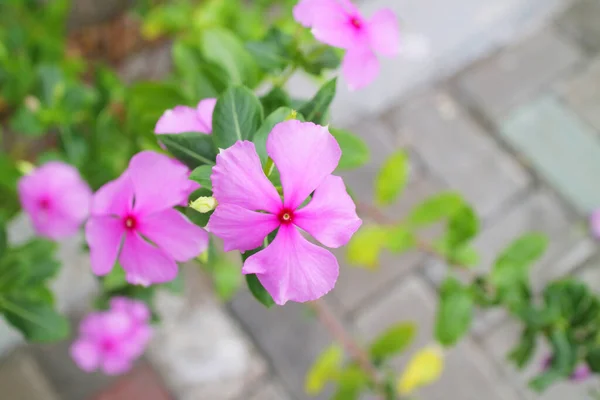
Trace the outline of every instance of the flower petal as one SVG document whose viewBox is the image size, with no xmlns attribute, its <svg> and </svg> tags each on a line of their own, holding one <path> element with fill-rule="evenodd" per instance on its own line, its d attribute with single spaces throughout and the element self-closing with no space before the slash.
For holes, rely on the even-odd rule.
<svg viewBox="0 0 600 400">
<path fill-rule="evenodd" d="M 173 280 L 177 276 L 178 270 L 175 260 L 160 249 L 151 245 L 142 239 L 138 234 L 129 232 L 126 236 L 120 256 L 119 260 L 123 268 L 126 272 L 126 279 L 129 283 L 136 284 L 140 284 L 146 286 L 153 283 L 163 283 Z"/>
<path fill-rule="evenodd" d="M 382 9 L 375 13 L 368 21 L 368 33 L 370 45 L 375 52 L 387 56 L 394 56 L 398 54 L 400 45 L 399 36 L 399 26 L 397 17 L 391 9 Z"/>
<path fill-rule="evenodd" d="M 165 111 L 156 124 L 154 132 L 157 134 L 176 134 L 188 132 L 199 132 L 206 133 L 206 126 L 200 118 L 197 109 L 195 108 L 184 106 L 177 106 L 172 109 Z"/>
<path fill-rule="evenodd" d="M 366 27 L 366 22 L 356 7 L 349 2 L 345 1 L 333 1 L 329 0 L 323 2 L 317 7 L 313 8 L 312 25 L 312 32 L 316 39 L 324 43 L 329 45 L 346 49 L 359 43 L 368 42 Z"/>
<path fill-rule="evenodd" d="M 131 210 L 133 205 L 134 189 L 133 183 L 126 171 L 120 177 L 107 183 L 98 190 L 94 195 L 92 202 L 91 212 L 92 216 L 101 216 L 110 215 L 123 216 Z"/>
<path fill-rule="evenodd" d="M 333 288 L 339 273 L 339 266 L 336 258 L 332 253 L 307 241 L 294 226 L 281 226 L 277 235 L 273 242 L 263 250 L 248 258 L 244 264 L 243 274 L 256 273 L 260 282 L 271 295 L 277 304 L 282 305 L 289 301 L 303 302 L 315 300 L 323 296 Z"/>
<path fill-rule="evenodd" d="M 251 211 L 233 204 L 224 204 L 218 206 L 210 218 L 207 228 L 208 231 L 223 240 L 225 251 L 237 250 L 244 251 L 253 249 L 262 245 L 265 237 L 279 226 L 279 222 L 276 215 Z"/>
<path fill-rule="evenodd" d="M 284 194 L 284 206 L 295 210 L 323 181 L 326 176 L 330 175 L 337 166 L 341 155 L 340 147 L 334 137 L 328 132 L 327 128 L 308 122 L 302 122 L 295 120 L 290 120 L 278 124 L 274 127 L 267 140 L 267 152 L 274 162 L 280 173 Z"/>
<path fill-rule="evenodd" d="M 213 169 L 211 177 L 214 196 L 220 204 L 234 204 L 249 210 L 263 210 L 276 213 L 281 209 L 281 200 L 275 188 L 264 174 L 259 158 L 256 152 L 254 144 L 248 141 L 239 141 L 232 146 L 220 152 L 216 159 L 216 165 Z"/>
<path fill-rule="evenodd" d="M 351 90 L 361 89 L 371 83 L 375 78 L 379 72 L 380 66 L 379 62 L 373 51 L 366 46 L 359 46 L 348 49 L 342 61 L 342 73 L 347 82 L 348 86 Z"/>
<path fill-rule="evenodd" d="M 83 339 L 79 339 L 72 344 L 69 351 L 72 358 L 77 365 L 83 370 L 87 372 L 92 372 L 98 368 L 100 361 L 100 352 L 95 342 Z"/>
<path fill-rule="evenodd" d="M 176 210 L 171 209 L 148 215 L 139 221 L 139 232 L 148 238 L 177 261 L 183 262 L 189 260 L 203 252 L 208 246 L 208 234 L 201 228 L 189 221 L 186 217 Z"/>
<path fill-rule="evenodd" d="M 335 3 L 335 0 L 300 0 L 293 9 L 293 15 L 295 20 L 302 25 L 306 27 L 311 27 L 313 23 L 315 16 L 319 14 L 321 9 L 325 4 L 325 7 L 330 7 L 328 3 Z"/>
<path fill-rule="evenodd" d="M 343 181 L 341 177 L 330 175 L 324 181 L 315 191 L 311 201 L 304 207 L 294 212 L 294 223 L 317 239 L 326 246 L 336 248 L 345 245 L 360 226 L 362 222 L 357 216 L 355 204 L 347 192 Z"/>
<path fill-rule="evenodd" d="M 175 162 L 169 157 L 165 155 L 150 151 L 144 151 L 134 155 L 130 161 L 128 172 L 132 180 L 135 192 L 135 202 L 134 209 L 144 215 L 171 208 L 176 205 L 180 204 L 186 197 L 189 192 L 190 184 L 188 177 L 189 169 L 182 164 Z"/>
<path fill-rule="evenodd" d="M 200 120 L 204 127 L 202 132 L 208 134 L 212 133 L 212 120 L 214 109 L 216 105 L 217 99 L 215 98 L 208 98 L 199 102 L 197 106 L 197 111 L 199 120 Z"/>
<path fill-rule="evenodd" d="M 123 223 L 120 219 L 108 216 L 99 216 L 90 218 L 85 227 L 86 239 L 90 249 L 91 267 L 94 274 L 101 276 L 109 273 L 114 266 L 125 230 Z"/>
<path fill-rule="evenodd" d="M 600 209 L 595 209 L 592 213 L 589 220 L 590 222 L 590 226 L 592 235 L 597 239 L 600 239 Z"/>
<path fill-rule="evenodd" d="M 112 354 L 104 358 L 102 362 L 102 369 L 105 374 L 113 376 L 116 375 L 120 375 L 130 370 L 132 366 L 131 361 L 126 356 L 119 354 L 114 355 Z"/>
</svg>

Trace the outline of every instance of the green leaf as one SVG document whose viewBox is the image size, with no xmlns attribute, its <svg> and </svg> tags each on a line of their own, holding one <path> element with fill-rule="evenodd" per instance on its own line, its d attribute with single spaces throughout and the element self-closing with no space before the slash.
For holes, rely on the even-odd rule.
<svg viewBox="0 0 600 400">
<path fill-rule="evenodd" d="M 181 270 L 176 277 L 176 278 L 170 281 L 164 283 L 159 286 L 163 288 L 174 294 L 180 294 L 184 293 L 185 289 L 185 282 L 184 275 Z"/>
<path fill-rule="evenodd" d="M 435 338 L 443 345 L 448 347 L 454 345 L 463 335 L 467 333 L 471 324 L 474 304 L 474 300 L 469 288 L 464 286 L 456 279 L 452 277 L 448 277 L 442 284 L 440 290 L 440 301 L 437 312 L 435 330 Z"/>
<path fill-rule="evenodd" d="M 371 269 L 377 268 L 379 261 L 379 255 L 385 246 L 388 239 L 388 230 L 384 227 L 373 225 L 363 227 L 353 235 L 348 245 L 346 254 L 348 262 L 352 265 L 362 266 Z"/>
<path fill-rule="evenodd" d="M 189 179 L 199 183 L 202 187 L 207 189 L 212 190 L 212 183 L 211 179 L 212 169 L 212 165 L 201 165 L 193 170 L 189 177 Z"/>
<path fill-rule="evenodd" d="M 10 120 L 10 129 L 15 132 L 35 137 L 39 137 L 46 133 L 46 127 L 42 123 L 37 113 L 33 112 L 25 106 L 21 106 L 13 115 Z"/>
<path fill-rule="evenodd" d="M 0 307 L 3 311 L 7 321 L 21 332 L 27 340 L 38 342 L 47 342 L 56 341 L 66 338 L 69 333 L 69 324 L 67 319 L 54 310 L 51 303 L 25 297 L 18 297 L 14 296 L 0 299 Z"/>
<path fill-rule="evenodd" d="M 364 165 L 369 161 L 370 155 L 369 149 L 365 142 L 357 136 L 345 130 L 329 128 L 330 133 L 334 136 L 342 151 L 342 155 L 338 165 L 338 169 L 350 169 L 357 168 Z"/>
<path fill-rule="evenodd" d="M 592 372 L 599 373 L 600 371 L 600 347 L 593 347 L 588 353 L 585 360 Z"/>
<path fill-rule="evenodd" d="M 370 378 L 358 365 L 351 364 L 342 371 L 338 379 L 338 386 L 331 400 L 358 400 L 362 392 L 365 391 L 370 383 Z"/>
<path fill-rule="evenodd" d="M 392 155 L 385 161 L 376 178 L 375 187 L 375 197 L 378 204 L 383 205 L 388 205 L 394 202 L 404 189 L 408 180 L 409 174 L 409 161 L 408 156 L 405 151 L 401 150 Z"/>
<path fill-rule="evenodd" d="M 305 117 L 306 121 L 313 122 L 317 124 L 323 125 L 331 103 L 332 102 L 336 92 L 336 86 L 337 78 L 333 78 L 322 86 L 312 99 L 306 102 L 297 110 Z"/>
<path fill-rule="evenodd" d="M 7 236 L 6 227 L 4 222 L 1 218 L 0 221 L 0 259 L 1 259 L 5 252 L 7 247 Z"/>
<path fill-rule="evenodd" d="M 508 356 L 510 360 L 514 361 L 518 368 L 521 369 L 530 361 L 536 349 L 537 340 L 537 334 L 534 330 L 526 329 L 522 333 L 519 343 L 511 350 Z"/>
<path fill-rule="evenodd" d="M 303 67 L 305 71 L 313 75 L 321 75 L 324 69 L 337 69 L 341 62 L 341 57 L 338 49 L 335 49 L 328 46 L 320 46 L 310 53 L 303 61 Z"/>
<path fill-rule="evenodd" d="M 476 266 L 480 261 L 480 257 L 476 249 L 471 246 L 467 244 L 459 247 L 450 252 L 450 254 L 447 254 L 448 259 L 451 264 L 472 267 Z"/>
<path fill-rule="evenodd" d="M 276 124 L 284 121 L 292 114 L 293 110 L 287 107 L 280 107 L 269 115 L 264 121 L 253 137 L 253 141 L 257 152 L 263 164 L 266 162 L 268 157 L 266 149 L 266 144 L 268 136 Z"/>
<path fill-rule="evenodd" d="M 128 285 L 126 278 L 124 269 L 119 265 L 115 265 L 109 274 L 102 278 L 102 286 L 104 291 L 110 292 L 124 288 Z"/>
<path fill-rule="evenodd" d="M 242 275 L 240 272 L 240 266 L 224 256 L 220 256 L 214 264 L 211 272 L 212 274 L 215 290 L 219 298 L 224 301 L 230 300 L 235 294 L 239 288 L 242 282 Z"/>
<path fill-rule="evenodd" d="M 473 209 L 469 205 L 465 204 L 457 210 L 450 218 L 448 225 L 448 230 L 445 237 L 446 243 L 450 251 L 461 248 L 465 244 L 475 237 L 479 230 L 479 220 Z"/>
<path fill-rule="evenodd" d="M 261 103 L 264 109 L 265 115 L 270 115 L 279 108 L 284 107 L 291 107 L 292 101 L 290 97 L 286 91 L 276 86 L 275 86 L 265 95 L 260 98 Z"/>
<path fill-rule="evenodd" d="M 165 145 L 172 155 L 191 169 L 194 169 L 202 165 L 214 165 L 217 152 L 214 146 L 211 135 L 206 135 L 193 132 L 178 134 L 165 134 L 157 135 L 158 140 Z"/>
<path fill-rule="evenodd" d="M 313 396 L 319 394 L 323 389 L 327 382 L 334 380 L 338 377 L 343 360 L 344 354 L 343 350 L 338 344 L 333 344 L 324 350 L 316 359 L 308 371 L 305 380 L 305 391 L 308 395 Z"/>
<path fill-rule="evenodd" d="M 371 344 L 369 352 L 374 363 L 378 365 L 383 361 L 402 352 L 404 350 L 410 345 L 413 340 L 416 333 L 416 327 L 414 323 L 408 322 L 400 322 L 390 327 L 376 338 Z"/>
<path fill-rule="evenodd" d="M 544 235 L 536 233 L 530 233 L 522 236 L 514 241 L 497 257 L 490 276 L 492 283 L 500 287 L 510 287 L 516 284 L 523 284 L 528 282 L 528 273 L 530 265 L 542 256 L 548 244 L 548 240 Z"/>
<path fill-rule="evenodd" d="M 407 222 L 411 225 L 418 227 L 426 226 L 438 222 L 443 219 L 451 217 L 458 209 L 464 205 L 464 201 L 462 197 L 459 193 L 451 192 L 443 192 L 428 198 L 418 205 L 414 207 L 409 216 Z"/>
<path fill-rule="evenodd" d="M 265 37 L 262 41 L 251 41 L 246 44 L 246 48 L 253 56 L 258 66 L 267 72 L 271 73 L 283 70 L 289 65 L 293 63 L 294 52 L 292 48 L 293 42 L 293 37 L 284 33 L 276 28 L 271 28 Z"/>
<path fill-rule="evenodd" d="M 229 31 L 223 28 L 212 28 L 202 31 L 201 48 L 202 53 L 207 60 L 222 67 L 229 77 L 230 84 L 243 84 L 252 88 L 258 81 L 258 77 L 259 73 L 257 65 L 253 58 L 236 35 Z"/>
<path fill-rule="evenodd" d="M 267 308 L 272 307 L 275 303 L 270 295 L 262 285 L 258 279 L 255 274 L 246 274 L 245 276 L 248 287 L 251 292 L 256 299 Z"/>
<path fill-rule="evenodd" d="M 415 247 L 416 245 L 416 237 L 413 232 L 412 232 L 402 225 L 397 226 L 388 228 L 387 231 L 387 237 L 385 247 L 392 252 L 396 254 L 401 254 Z"/>
<path fill-rule="evenodd" d="M 253 92 L 245 87 L 237 86 L 239 87 L 231 87 L 220 95 L 216 104 L 213 115 L 213 128 L 212 137 L 216 146 L 220 149 L 227 149 L 238 141 L 245 140 L 252 140 L 256 131 L 262 122 L 263 116 L 263 111 L 260 102 Z"/>
<path fill-rule="evenodd" d="M 529 386 L 534 390 L 538 392 L 542 392 L 552 384 L 571 375 L 577 363 L 577 348 L 570 342 L 566 332 L 559 330 L 555 330 L 550 333 L 550 342 L 553 353 L 551 366 L 543 373 L 529 382 Z"/>
</svg>

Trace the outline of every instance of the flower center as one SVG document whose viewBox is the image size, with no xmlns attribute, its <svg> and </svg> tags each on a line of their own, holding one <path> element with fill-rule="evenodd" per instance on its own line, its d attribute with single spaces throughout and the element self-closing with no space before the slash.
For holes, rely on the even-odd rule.
<svg viewBox="0 0 600 400">
<path fill-rule="evenodd" d="M 357 29 L 359 29 L 362 27 L 362 23 L 360 19 L 357 17 L 352 17 L 350 21 L 352 26 Z"/>
<path fill-rule="evenodd" d="M 103 352 L 107 353 L 112 351 L 115 347 L 115 341 L 109 338 L 105 338 L 100 344 L 101 349 L 102 347 Z"/>
<path fill-rule="evenodd" d="M 281 224 L 288 224 L 292 222 L 293 218 L 293 213 L 291 210 L 285 209 L 279 213 L 279 220 Z"/>
<path fill-rule="evenodd" d="M 41 198 L 38 203 L 39 208 L 42 210 L 46 211 L 50 209 L 50 200 L 47 198 Z"/>
<path fill-rule="evenodd" d="M 124 225 L 126 229 L 131 230 L 135 229 L 135 228 L 137 224 L 135 217 L 131 216 L 127 216 L 124 220 Z"/>
</svg>

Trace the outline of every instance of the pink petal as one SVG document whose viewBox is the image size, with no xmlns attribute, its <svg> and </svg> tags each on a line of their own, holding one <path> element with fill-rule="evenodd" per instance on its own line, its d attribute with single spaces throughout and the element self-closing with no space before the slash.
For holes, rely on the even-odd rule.
<svg viewBox="0 0 600 400">
<path fill-rule="evenodd" d="M 314 19 L 314 17 L 320 13 L 320 8 L 322 8 L 324 4 L 332 2 L 336 2 L 333 0 L 300 0 L 297 5 L 293 9 L 293 15 L 295 20 L 302 25 L 306 27 L 312 26 Z"/>
<path fill-rule="evenodd" d="M 216 98 L 208 98 L 199 102 L 197 109 L 198 117 L 201 122 L 204 126 L 204 130 L 201 132 L 209 134 L 212 133 L 212 121 L 214 109 L 216 104 L 217 100 Z"/>
<path fill-rule="evenodd" d="M 337 166 L 341 155 L 340 147 L 334 137 L 328 132 L 327 128 L 308 122 L 301 122 L 297 120 L 290 120 L 278 124 L 274 127 L 267 140 L 267 152 L 274 162 L 280 173 L 284 194 L 284 206 L 294 210 L 322 183 L 326 176 L 330 175 Z"/>
<path fill-rule="evenodd" d="M 220 204 L 234 204 L 249 210 L 262 210 L 277 213 L 281 207 L 281 200 L 275 188 L 267 178 L 264 173 L 253 143 L 246 141 L 239 141 L 228 149 L 222 150 L 216 159 L 216 165 L 213 169 L 211 177 L 214 196 Z"/>
<path fill-rule="evenodd" d="M 380 67 L 379 62 L 372 50 L 365 46 L 357 46 L 347 50 L 342 62 L 342 73 L 348 84 L 349 90 L 356 90 L 365 87 L 373 81 L 379 72 Z"/>
<path fill-rule="evenodd" d="M 103 312 L 92 312 L 87 314 L 80 324 L 79 329 L 80 335 L 89 338 L 93 338 L 95 339 L 101 337 L 103 330 Z"/>
<path fill-rule="evenodd" d="M 344 48 L 349 48 L 359 43 L 365 43 L 368 41 L 367 32 L 367 23 L 357 9 L 348 1 L 330 1 L 325 1 L 316 8 L 312 18 L 312 32 L 316 39 L 326 44 L 337 47 Z"/>
<path fill-rule="evenodd" d="M 122 355 L 111 355 L 105 358 L 102 362 L 102 369 L 105 374 L 113 376 L 116 375 L 120 375 L 130 370 L 132 366 L 131 361 L 126 357 Z"/>
<path fill-rule="evenodd" d="M 99 216 L 90 218 L 85 226 L 86 239 L 90 249 L 91 266 L 93 273 L 100 276 L 109 273 L 115 264 L 125 229 L 123 223 L 120 219 L 109 216 Z"/>
<path fill-rule="evenodd" d="M 141 322 L 145 322 L 149 320 L 150 316 L 150 312 L 147 305 L 141 301 L 131 299 L 126 297 L 117 296 L 111 298 L 110 303 L 111 309 L 125 311 L 129 313 L 136 321 Z"/>
<path fill-rule="evenodd" d="M 130 161 L 128 173 L 133 183 L 135 194 L 135 204 L 134 209 L 145 215 L 171 208 L 176 205 L 180 204 L 186 197 L 189 191 L 190 185 L 188 177 L 189 169 L 182 164 L 173 162 L 173 159 L 165 155 L 150 151 L 143 151 L 133 156 Z"/>
<path fill-rule="evenodd" d="M 315 191 L 310 203 L 294 213 L 294 223 L 317 239 L 326 246 L 336 248 L 345 245 L 360 226 L 362 222 L 357 216 L 355 204 L 347 192 L 343 181 L 341 177 L 330 175 L 324 181 Z"/>
<path fill-rule="evenodd" d="M 593 235 L 596 239 L 600 239 L 600 209 L 597 209 L 591 214 L 590 219 L 590 223 L 591 231 Z"/>
<path fill-rule="evenodd" d="M 120 262 L 126 272 L 126 278 L 129 283 L 148 285 L 154 283 L 163 283 L 173 280 L 177 276 L 178 270 L 175 260 L 160 249 L 151 245 L 142 239 L 138 234 L 134 233 L 128 232 L 125 239 L 119 259 Z"/>
<path fill-rule="evenodd" d="M 176 260 L 181 262 L 190 260 L 206 250 L 208 246 L 208 234 L 201 228 L 191 222 L 179 212 L 172 209 L 167 210 L 145 216 L 139 223 L 139 232 L 148 238 L 164 251 Z"/>
<path fill-rule="evenodd" d="M 91 214 L 99 216 L 110 215 L 123 216 L 130 212 L 133 205 L 134 189 L 133 183 L 128 175 L 125 171 L 119 178 L 107 183 L 98 190 L 94 195 L 92 202 Z"/>
<path fill-rule="evenodd" d="M 165 111 L 156 124 L 154 132 L 157 134 L 176 134 L 190 132 L 198 132 L 207 133 L 207 129 L 205 124 L 199 117 L 198 112 L 195 108 L 184 106 L 176 106 L 175 108 Z"/>
<path fill-rule="evenodd" d="M 83 370 L 87 372 L 91 372 L 97 369 L 100 361 L 100 357 L 99 350 L 96 343 L 83 339 L 79 339 L 72 344 L 70 348 L 70 354 L 75 363 Z"/>
<path fill-rule="evenodd" d="M 281 226 L 277 235 L 273 242 L 263 250 L 248 258 L 245 263 L 242 272 L 245 274 L 256 273 L 261 283 L 273 298 L 276 304 L 283 305 L 289 300 L 299 302 L 303 302 L 315 300 L 323 296 L 333 288 L 339 273 L 339 266 L 334 254 L 305 240 L 294 226 Z"/>
<path fill-rule="evenodd" d="M 248 210 L 239 206 L 232 204 L 224 204 L 218 206 L 210 218 L 207 228 L 211 233 L 223 240 L 225 251 L 237 250 L 244 251 L 253 249 L 262 245 L 265 237 L 279 226 L 279 221 L 276 215 L 265 213 L 260 213 Z"/>
<path fill-rule="evenodd" d="M 394 56 L 398 54 L 400 45 L 399 40 L 399 30 L 398 19 L 392 10 L 388 9 L 383 9 L 375 13 L 368 22 L 368 33 L 370 45 L 375 52 L 387 56 Z"/>
</svg>

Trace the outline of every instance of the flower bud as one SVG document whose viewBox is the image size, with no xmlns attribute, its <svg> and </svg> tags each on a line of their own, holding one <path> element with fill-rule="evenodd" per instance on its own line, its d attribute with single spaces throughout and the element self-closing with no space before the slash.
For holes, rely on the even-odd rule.
<svg viewBox="0 0 600 400">
<path fill-rule="evenodd" d="M 213 197 L 206 196 L 202 196 L 192 202 L 190 202 L 189 207 L 201 213 L 206 213 L 211 211 L 215 209 L 217 205 L 217 200 Z"/>
</svg>

